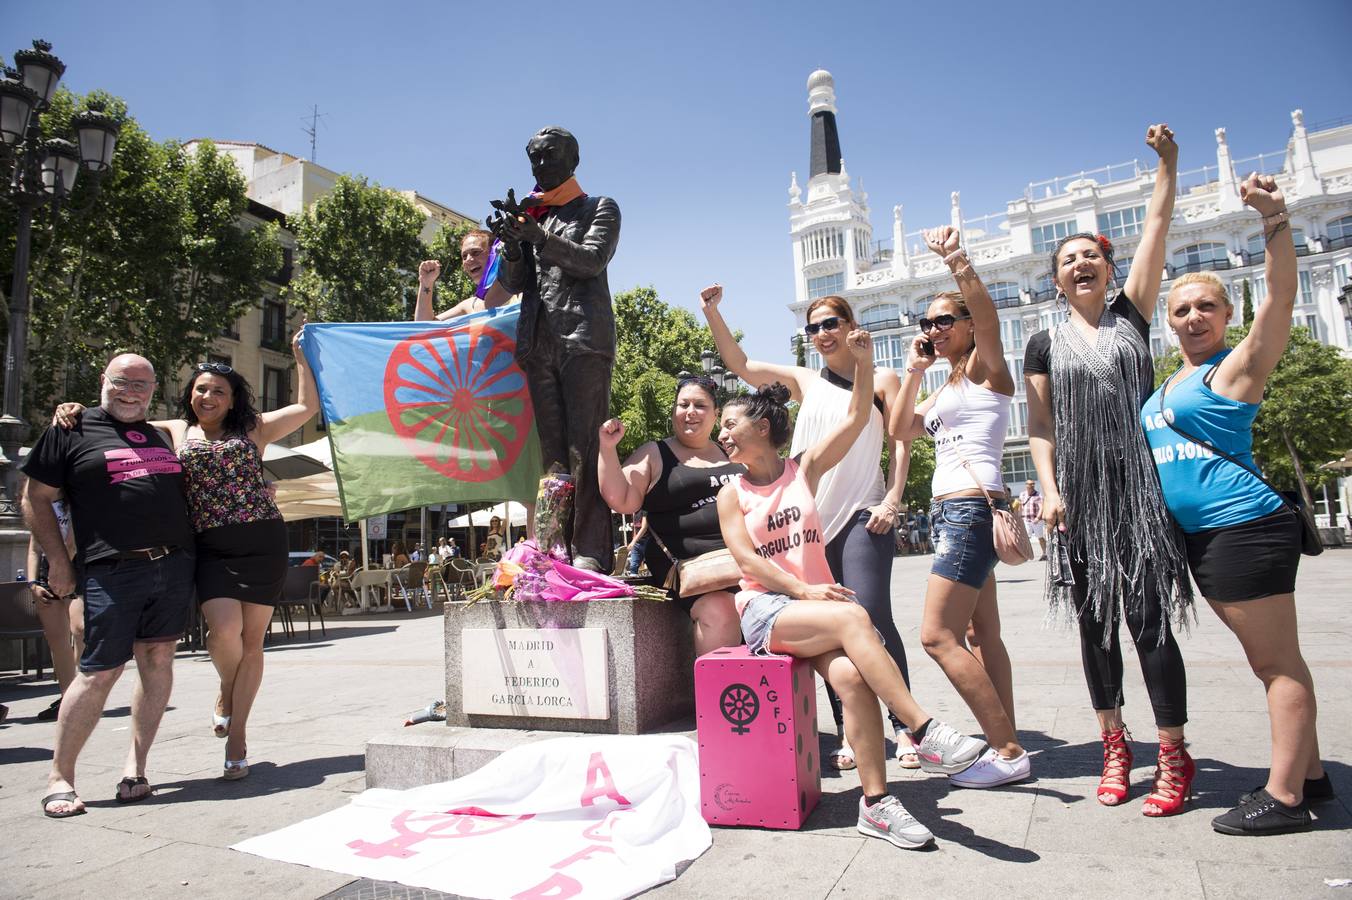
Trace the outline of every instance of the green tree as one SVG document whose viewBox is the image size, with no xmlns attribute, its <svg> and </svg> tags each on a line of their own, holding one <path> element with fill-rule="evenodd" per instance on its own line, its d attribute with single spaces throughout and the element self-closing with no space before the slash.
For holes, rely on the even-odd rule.
<svg viewBox="0 0 1352 900">
<path fill-rule="evenodd" d="M 928 507 L 932 497 L 932 481 L 935 465 L 935 456 L 933 440 L 926 435 L 912 441 L 910 463 L 902 499 L 907 504 L 910 511 L 917 512 Z"/>
<path fill-rule="evenodd" d="M 413 309 L 405 307 L 415 289 L 417 267 L 426 251 L 419 238 L 425 219 L 405 197 L 360 178 L 344 175 L 337 179 L 332 190 L 291 222 L 297 237 L 299 272 L 289 286 L 287 297 L 316 321 L 387 321 L 409 318 Z"/>
<path fill-rule="evenodd" d="M 1252 325 L 1254 318 L 1254 310 L 1251 283 L 1247 277 L 1242 283 L 1242 323 L 1246 328 Z"/>
<path fill-rule="evenodd" d="M 1293 328 L 1286 350 L 1267 382 L 1264 400 L 1253 427 L 1253 454 L 1264 476 L 1283 489 L 1315 488 L 1335 479 L 1338 473 L 1320 470 L 1319 465 L 1342 456 L 1352 444 L 1352 362 L 1344 358 L 1339 350 L 1316 340 L 1305 327 Z M 1155 360 L 1157 387 L 1182 364 L 1182 356 L 1175 348 Z M 1227 329 L 1227 345 L 1234 347 L 1248 334 L 1248 325 Z M 1305 484 L 1301 486 L 1292 459 L 1293 453 L 1299 461 Z"/>
<path fill-rule="evenodd" d="M 148 357 L 161 375 L 161 400 L 176 393 L 175 374 L 187 364 L 204 358 L 215 337 L 264 294 L 267 277 L 281 268 L 281 250 L 275 224 L 247 227 L 243 218 L 248 206 L 244 181 L 234 164 L 206 142 L 189 154 L 179 143 L 155 143 L 128 114 L 124 102 L 100 91 L 83 98 L 61 89 L 41 122 L 46 134 L 66 133 L 71 116 L 83 108 L 100 108 L 123 123 L 112 167 L 96 195 L 86 175 L 52 227 L 35 229 L 30 277 L 32 310 L 26 419 L 37 424 L 48 420 L 53 402 L 68 398 L 88 401 L 97 394 L 97 374 L 113 350 L 130 350 Z M 7 216 L 1 223 L 4 264 L 12 260 L 15 219 Z"/>
<path fill-rule="evenodd" d="M 621 460 L 644 442 L 662 438 L 670 434 L 670 414 L 675 401 L 677 374 L 683 371 L 700 372 L 700 353 L 715 346 L 707 326 L 699 324 L 691 311 L 665 303 L 650 285 L 616 293 L 613 303 L 616 322 L 617 344 L 611 392 L 611 415 L 622 418 L 626 425 L 626 435 L 619 448 Z"/>
</svg>

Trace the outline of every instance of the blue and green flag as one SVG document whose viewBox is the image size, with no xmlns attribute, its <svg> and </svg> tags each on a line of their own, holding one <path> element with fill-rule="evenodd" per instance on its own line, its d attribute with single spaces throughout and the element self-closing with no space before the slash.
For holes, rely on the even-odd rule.
<svg viewBox="0 0 1352 900">
<path fill-rule="evenodd" d="M 383 513 L 443 502 L 533 500 L 541 472 L 541 458 L 527 382 L 514 357 L 520 305 L 512 305 L 443 322 L 323 323 L 306 325 L 300 343 L 315 374 L 332 448 L 335 471 L 345 519 L 354 521 Z"/>
</svg>

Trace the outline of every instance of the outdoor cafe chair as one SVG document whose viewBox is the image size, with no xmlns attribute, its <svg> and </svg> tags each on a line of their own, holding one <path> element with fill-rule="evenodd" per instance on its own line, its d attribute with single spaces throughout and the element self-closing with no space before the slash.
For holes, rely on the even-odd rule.
<svg viewBox="0 0 1352 900">
<path fill-rule="evenodd" d="M 462 586 L 468 583 L 472 588 L 478 585 L 477 570 L 473 562 L 457 557 L 453 557 L 447 562 L 443 571 L 447 574 L 447 581 L 453 582 Z"/>
<path fill-rule="evenodd" d="M 311 638 L 312 632 L 311 606 L 313 605 L 317 611 L 321 627 L 321 634 L 326 637 L 326 629 L 323 617 L 322 604 L 318 602 L 317 592 L 319 569 L 313 566 L 298 566 L 287 569 L 282 597 L 276 608 L 276 615 L 280 619 L 284 633 L 289 638 L 294 637 L 295 629 L 292 610 L 298 605 L 305 609 L 307 624 L 307 640 Z"/>
<path fill-rule="evenodd" d="M 16 639 L 20 641 L 21 673 L 27 674 L 29 657 L 26 652 L 29 640 L 33 641 L 33 659 L 37 679 L 42 681 L 46 646 L 44 635 L 36 610 L 36 602 L 27 581 L 0 583 L 0 639 Z"/>
<path fill-rule="evenodd" d="M 392 573 L 392 577 L 406 606 L 406 610 L 412 612 L 412 602 L 420 595 L 431 610 L 432 602 L 424 586 L 424 576 L 427 566 L 426 562 L 412 562 L 407 566 L 396 570 Z"/>
</svg>

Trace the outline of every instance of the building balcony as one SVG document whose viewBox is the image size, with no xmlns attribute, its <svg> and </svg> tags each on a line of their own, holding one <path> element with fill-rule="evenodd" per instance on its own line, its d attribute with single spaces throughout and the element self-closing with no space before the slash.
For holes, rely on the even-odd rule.
<svg viewBox="0 0 1352 900">
<path fill-rule="evenodd" d="M 1025 304 L 1021 296 L 1017 295 L 999 299 L 993 301 L 996 308 L 999 309 L 1016 308 Z"/>
<path fill-rule="evenodd" d="M 1172 265 L 1167 267 L 1172 277 L 1189 273 L 1205 271 L 1224 271 L 1232 268 L 1232 263 L 1227 259 L 1221 259 L 1192 262 L 1180 265 Z"/>
<path fill-rule="evenodd" d="M 871 322 L 861 322 L 860 326 L 871 334 L 881 331 L 900 328 L 902 324 L 900 318 L 892 317 Z"/>
<path fill-rule="evenodd" d="M 1352 234 L 1337 237 L 1324 239 L 1323 243 L 1327 251 L 1343 249 L 1352 245 Z"/>
</svg>

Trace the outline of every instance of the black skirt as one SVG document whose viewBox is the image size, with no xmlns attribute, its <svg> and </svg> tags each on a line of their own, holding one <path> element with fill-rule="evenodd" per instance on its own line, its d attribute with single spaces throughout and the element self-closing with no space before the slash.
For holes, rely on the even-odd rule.
<svg viewBox="0 0 1352 900">
<path fill-rule="evenodd" d="M 197 560 L 196 581 L 198 602 L 224 597 L 262 605 L 276 605 L 281 598 L 288 562 L 285 523 L 280 518 L 213 527 L 196 535 Z"/>
<path fill-rule="evenodd" d="M 1284 507 L 1275 513 L 1242 523 L 1185 535 L 1191 571 L 1204 599 L 1222 602 L 1235 602 L 1294 592 L 1296 577 L 1301 555 L 1301 526 L 1294 513 Z"/>
</svg>

